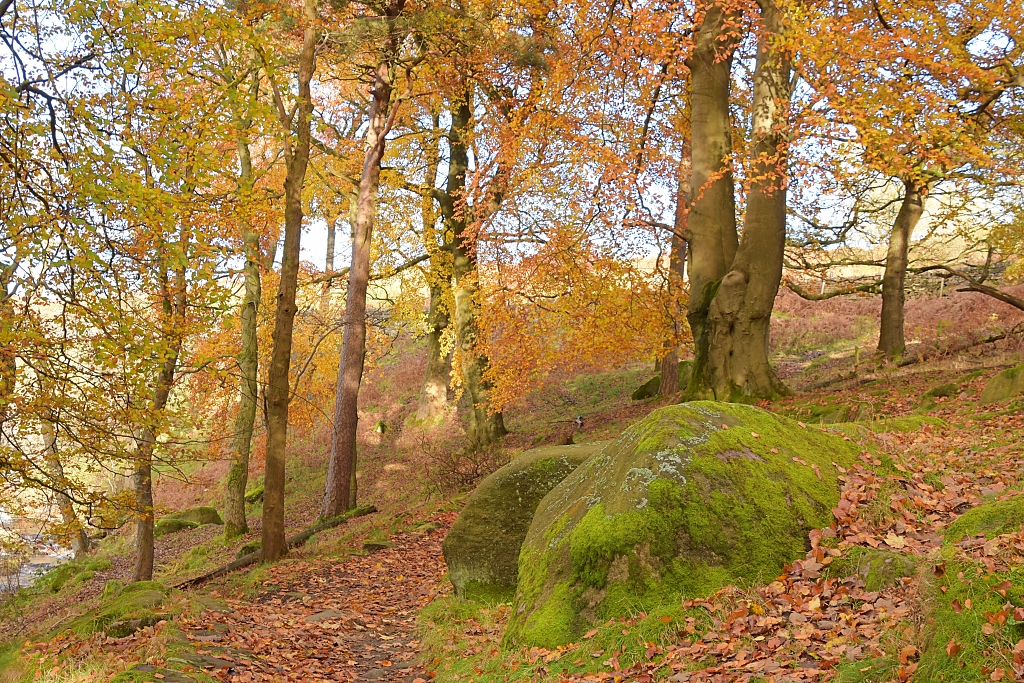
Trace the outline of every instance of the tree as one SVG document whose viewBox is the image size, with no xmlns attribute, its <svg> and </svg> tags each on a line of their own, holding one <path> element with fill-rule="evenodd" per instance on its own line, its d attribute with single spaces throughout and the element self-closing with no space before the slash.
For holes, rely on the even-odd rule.
<svg viewBox="0 0 1024 683">
<path fill-rule="evenodd" d="M 733 182 L 730 164 L 732 145 L 729 116 L 731 64 L 738 37 L 739 10 L 722 3 L 710 4 L 700 25 L 691 64 L 692 171 L 689 225 L 691 297 L 687 316 L 695 339 L 695 366 L 688 392 L 690 396 L 710 395 L 720 400 L 769 397 L 787 392 L 768 362 L 768 329 L 774 298 L 781 280 L 786 218 L 786 126 L 791 93 L 789 53 L 782 39 L 784 23 L 779 7 L 768 1 L 759 3 L 760 17 L 751 109 L 751 145 L 743 238 L 737 234 Z"/>
<path fill-rule="evenodd" d="M 358 422 L 358 394 L 363 372 L 366 338 L 366 296 L 370 273 L 370 250 L 376 206 L 376 195 L 387 136 L 396 115 L 392 103 L 404 34 L 397 21 L 406 6 L 404 0 L 392 0 L 383 13 L 385 47 L 374 72 L 365 151 L 354 216 L 351 265 L 349 271 L 342 349 L 339 367 L 331 450 L 322 513 L 323 517 L 334 517 L 354 505 L 351 495 L 351 485 L 356 456 L 356 433 Z"/>
<path fill-rule="evenodd" d="M 317 0 L 305 0 L 301 15 L 302 39 L 297 61 L 295 111 L 294 116 L 288 112 L 278 84 L 272 81 L 274 97 L 283 134 L 286 175 L 284 186 L 284 243 L 272 341 L 272 353 L 267 382 L 267 442 L 262 535 L 261 558 L 264 562 L 275 561 L 286 553 L 284 512 L 288 410 L 290 399 L 290 368 L 299 266 L 300 242 L 303 213 L 303 187 L 311 149 L 311 117 L 314 105 L 311 87 L 316 61 L 318 6 Z M 267 73 L 272 80 L 277 74 Z"/>
<path fill-rule="evenodd" d="M 225 537 L 229 538 L 246 533 L 248 529 L 245 514 L 245 495 L 248 478 L 249 460 L 258 401 L 259 354 L 257 328 L 257 315 L 262 296 L 260 267 L 262 259 L 259 236 L 252 225 L 242 225 L 243 256 L 245 260 L 243 281 L 244 293 L 239 314 L 241 330 L 241 345 L 237 357 L 237 364 L 240 376 L 240 403 L 235 423 L 232 444 L 233 453 L 226 481 L 224 504 Z M 238 199 L 242 206 L 251 201 L 255 182 L 249 136 L 252 125 L 252 115 L 245 108 L 234 115 L 238 126 L 237 141 L 237 152 L 239 164 Z M 259 78 L 257 72 L 253 77 L 248 101 L 237 103 L 237 107 L 253 108 L 259 91 Z"/>
<path fill-rule="evenodd" d="M 910 266 L 910 250 L 914 233 L 928 212 L 932 223 L 953 222 L 956 207 L 970 212 L 971 202 L 940 203 L 938 196 L 967 195 L 983 174 L 996 184 L 1010 169 L 997 161 L 992 142 L 1004 119 L 1005 100 L 1011 100 L 1021 56 L 1013 41 L 978 39 L 988 29 L 996 36 L 1013 34 L 1019 27 L 1019 11 L 1005 2 L 988 2 L 940 4 L 911 2 L 883 10 L 875 3 L 856 3 L 842 8 L 813 7 L 817 19 L 802 26 L 807 79 L 827 105 L 823 135 L 844 141 L 835 152 L 842 159 L 835 172 L 891 180 L 899 187 L 898 208 L 889 230 L 884 263 L 859 259 L 858 264 L 882 266 L 881 282 L 857 287 L 863 292 L 881 289 L 882 305 L 878 350 L 887 359 L 901 359 L 906 349 L 903 314 L 907 273 L 922 268 Z M 852 220 L 840 232 L 848 232 L 862 218 L 872 219 L 876 212 L 859 199 L 852 200 Z"/>
</svg>

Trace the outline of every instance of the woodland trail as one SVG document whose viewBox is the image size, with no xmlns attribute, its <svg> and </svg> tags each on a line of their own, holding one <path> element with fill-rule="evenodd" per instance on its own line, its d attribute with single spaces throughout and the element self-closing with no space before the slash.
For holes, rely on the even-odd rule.
<svg viewBox="0 0 1024 683">
<path fill-rule="evenodd" d="M 198 655 L 206 658 L 205 672 L 230 683 L 257 681 L 370 681 L 415 683 L 429 677 L 416 660 L 419 644 L 416 626 L 417 612 L 437 594 L 445 569 L 440 545 L 455 515 L 446 513 L 429 519 L 439 526 L 431 532 L 406 532 L 390 537 L 395 546 L 364 555 L 339 558 L 313 558 L 271 567 L 263 585 L 267 588 L 251 599 L 224 599 L 229 610 L 205 610 L 200 617 L 180 624 L 187 638 L 196 645 Z"/>
</svg>

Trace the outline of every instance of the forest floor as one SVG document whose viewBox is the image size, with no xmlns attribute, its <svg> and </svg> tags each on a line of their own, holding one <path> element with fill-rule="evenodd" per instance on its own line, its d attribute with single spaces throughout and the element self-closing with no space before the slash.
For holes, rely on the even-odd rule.
<svg viewBox="0 0 1024 683">
<path fill-rule="evenodd" d="M 366 415 L 395 426 L 386 434 L 363 434 L 360 493 L 382 511 L 323 533 L 276 565 L 253 568 L 182 591 L 168 591 L 145 611 L 155 616 L 140 629 L 121 637 L 75 626 L 110 603 L 104 595 L 130 575 L 130 534 L 115 535 L 59 589 L 45 582 L 0 606 L 0 682 L 169 681 L 439 681 L 656 681 L 887 681 L 1024 680 L 1024 610 L 1003 609 L 1007 599 L 1022 606 L 1024 535 L 1007 535 L 997 545 L 967 542 L 950 554 L 942 548 L 942 533 L 958 516 L 983 500 L 1005 498 L 1024 489 L 1024 417 L 1019 406 L 981 406 L 977 397 L 991 375 L 1024 360 L 1017 318 L 994 321 L 989 309 L 966 310 L 961 303 L 944 313 L 917 314 L 919 332 L 904 364 L 884 364 L 871 357 L 870 312 L 823 306 L 811 317 L 800 302 L 783 301 L 773 339 L 781 372 L 796 393 L 764 407 L 820 429 L 819 421 L 856 421 L 863 426 L 844 432 L 871 453 L 845 477 L 834 529 L 812 536 L 813 550 L 768 586 L 726 589 L 714 595 L 600 625 L 579 642 L 556 650 L 501 647 L 509 609 L 457 600 L 451 595 L 439 544 L 465 499 L 473 473 L 449 469 L 454 445 L 408 426 L 417 385 L 418 360 L 409 357 L 373 372 Z M 605 440 L 665 401 L 631 402 L 628 394 L 651 375 L 650 364 L 630 369 L 553 377 L 508 411 L 512 451 L 562 439 L 573 416 L 585 416 L 577 441 Z M 158 579 L 168 587 L 232 559 L 242 544 L 259 537 L 259 504 L 250 507 L 251 534 L 227 543 L 211 525 L 159 539 Z M 289 525 L 294 531 L 313 521 L 322 487 L 323 430 L 313 429 L 296 440 L 290 462 Z M 217 502 L 218 462 L 198 466 L 185 483 L 166 478 L 157 493 L 164 506 Z M 904 568 L 882 585 L 860 572 L 874 551 Z M 926 320 L 962 317 L 959 335 Z M 923 393 L 950 382 L 957 390 L 928 402 Z M 915 417 L 901 426 L 876 430 L 888 418 Z M 982 677 L 964 677 L 961 660 Z M 824 340 L 819 329 L 847 331 Z"/>
</svg>

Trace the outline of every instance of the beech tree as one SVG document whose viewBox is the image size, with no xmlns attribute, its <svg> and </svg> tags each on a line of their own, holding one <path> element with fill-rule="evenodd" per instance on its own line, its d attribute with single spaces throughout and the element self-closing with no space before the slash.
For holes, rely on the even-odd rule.
<svg viewBox="0 0 1024 683">
<path fill-rule="evenodd" d="M 267 68 L 282 133 L 286 174 L 284 185 L 284 242 L 276 306 L 271 358 L 267 379 L 267 440 L 261 554 L 262 561 L 275 561 L 286 553 L 284 508 L 288 425 L 288 408 L 291 397 L 290 371 L 303 213 L 303 189 L 311 148 L 311 120 L 314 104 L 311 88 L 315 67 L 318 38 L 318 1 L 305 0 L 298 20 L 301 27 L 301 44 L 296 62 L 296 92 L 293 111 L 286 105 L 283 85 L 277 81 L 277 72 Z"/>
<path fill-rule="evenodd" d="M 752 90 L 750 164 L 743 234 L 737 235 L 731 156 L 733 147 L 729 119 L 731 68 L 743 18 L 738 8 L 719 1 L 707 6 L 689 62 L 691 73 L 692 166 L 690 212 L 688 220 L 691 295 L 687 315 L 695 342 L 695 366 L 688 392 L 690 396 L 709 395 L 723 401 L 749 397 L 764 398 L 787 392 L 768 362 L 768 328 L 774 300 L 781 278 L 786 226 L 786 129 L 791 89 L 791 56 L 784 40 L 785 22 L 779 7 L 768 1 L 759 3 L 758 43 Z"/>
</svg>

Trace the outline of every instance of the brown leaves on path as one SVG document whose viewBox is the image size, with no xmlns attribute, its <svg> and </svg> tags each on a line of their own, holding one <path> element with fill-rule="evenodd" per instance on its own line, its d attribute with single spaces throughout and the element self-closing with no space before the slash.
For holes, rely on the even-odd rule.
<svg viewBox="0 0 1024 683">
<path fill-rule="evenodd" d="M 263 584 L 266 589 L 251 600 L 225 600 L 232 612 L 205 611 L 200 618 L 180 624 L 200 654 L 212 652 L 224 666 L 208 672 L 229 683 L 265 681 L 350 681 L 361 680 L 414 682 L 428 677 L 417 663 L 418 643 L 415 623 L 418 611 L 431 600 L 445 571 L 440 545 L 455 515 L 450 513 L 430 519 L 441 526 L 432 533 L 414 532 L 392 536 L 395 546 L 363 556 L 312 559 L 272 566 Z M 215 653 L 227 647 L 234 656 Z"/>
</svg>

